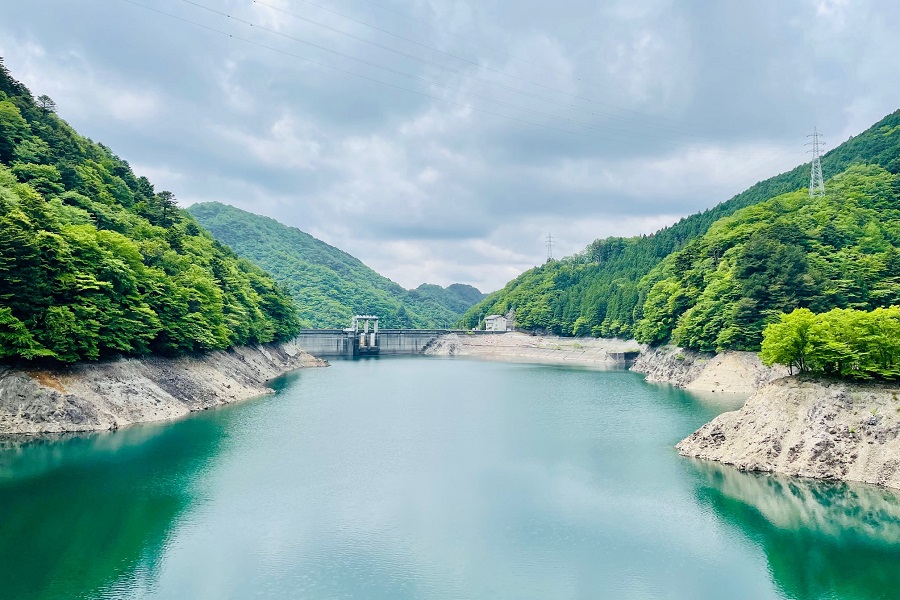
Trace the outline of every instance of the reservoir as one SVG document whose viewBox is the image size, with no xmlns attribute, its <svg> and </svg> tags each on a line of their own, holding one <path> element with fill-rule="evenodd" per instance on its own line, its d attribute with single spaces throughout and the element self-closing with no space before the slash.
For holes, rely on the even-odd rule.
<svg viewBox="0 0 900 600">
<path fill-rule="evenodd" d="M 743 598 L 855 599 L 896 598 L 900 592 L 900 495 L 880 488 L 748 474 L 678 456 L 672 445 L 718 414 L 741 402 L 649 384 L 635 373 L 469 360 L 413 357 L 336 361 L 328 368 L 299 370 L 274 382 L 275 394 L 170 423 L 137 426 L 116 432 L 25 442 L 0 441 L 0 596 L 5 600 L 101 598 L 146 599 L 548 599 Z"/>
</svg>

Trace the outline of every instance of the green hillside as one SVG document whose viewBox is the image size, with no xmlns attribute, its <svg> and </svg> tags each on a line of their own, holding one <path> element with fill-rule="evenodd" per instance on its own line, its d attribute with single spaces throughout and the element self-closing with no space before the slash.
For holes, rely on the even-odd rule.
<svg viewBox="0 0 900 600">
<path fill-rule="evenodd" d="M 681 346 L 703 350 L 732 349 L 759 350 L 764 326 L 796 308 L 807 308 L 818 314 L 837 308 L 868 310 L 900 304 L 900 177 L 876 165 L 854 166 L 827 182 L 827 195 L 811 199 L 806 191 L 788 193 L 740 211 L 715 223 L 707 233 L 669 257 L 639 284 L 640 294 L 648 298 L 634 332 L 639 340 L 655 344 L 670 339 Z"/>
<path fill-rule="evenodd" d="M 447 287 L 425 284 L 414 290 L 408 290 L 380 275 L 354 257 L 295 228 L 284 225 L 273 219 L 251 213 L 221 203 L 199 203 L 187 210 L 221 242 L 267 270 L 290 291 L 297 303 L 300 317 L 307 326 L 326 328 L 347 327 L 354 314 L 373 314 L 380 317 L 382 326 L 388 328 L 446 328 L 452 326 L 467 309 L 485 296 L 471 286 L 456 284 Z"/>
<path fill-rule="evenodd" d="M 176 207 L 172 193 L 155 191 L 148 179 L 134 175 L 128 164 L 105 147 L 79 135 L 55 114 L 54 102 L 44 95 L 35 99 L 27 88 L 12 78 L 0 60 L 0 359 L 70 362 L 122 355 L 193 352 L 292 337 L 299 326 L 291 299 L 263 270 L 236 256 L 199 227 L 191 216 Z"/>
<path fill-rule="evenodd" d="M 504 314 L 511 308 L 515 309 L 517 326 L 529 329 L 543 329 L 564 335 L 631 336 L 635 334 L 635 322 L 640 320 L 649 289 L 639 283 L 670 254 L 686 248 L 691 241 L 707 232 L 716 221 L 779 195 L 803 189 L 808 183 L 810 172 L 808 164 L 758 183 L 712 209 L 690 216 L 652 235 L 629 238 L 608 238 L 595 241 L 582 253 L 529 270 L 468 311 L 460 321 L 463 327 L 473 327 L 488 313 Z M 851 165 L 867 164 L 878 165 L 893 174 L 900 172 L 900 110 L 888 116 L 860 135 L 852 138 L 825 155 L 822 160 L 823 169 L 828 176 L 845 171 Z"/>
</svg>

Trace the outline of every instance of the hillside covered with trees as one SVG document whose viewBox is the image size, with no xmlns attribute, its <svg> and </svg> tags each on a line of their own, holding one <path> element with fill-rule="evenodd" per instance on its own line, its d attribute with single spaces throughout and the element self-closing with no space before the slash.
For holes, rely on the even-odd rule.
<svg viewBox="0 0 900 600">
<path fill-rule="evenodd" d="M 869 246 L 854 237 L 843 239 L 826 237 L 836 228 L 849 235 L 839 220 L 827 232 L 819 231 L 798 214 L 808 193 L 803 192 L 811 172 L 808 164 L 758 183 L 719 206 L 686 218 L 651 235 L 629 238 L 608 238 L 595 241 L 580 254 L 530 269 L 468 311 L 461 320 L 461 327 L 474 327 L 486 314 L 503 314 L 514 308 L 518 328 L 541 329 L 563 335 L 634 336 L 657 343 L 673 335 L 676 341 L 695 348 L 732 347 L 758 347 L 761 337 L 760 314 L 771 318 L 775 306 L 792 310 L 791 300 L 757 302 L 756 309 L 746 312 L 752 297 L 741 303 L 741 314 L 733 317 L 739 329 L 709 324 L 704 334 L 687 325 L 677 330 L 677 320 L 689 309 L 693 309 L 685 319 L 699 324 L 704 317 L 726 318 L 715 311 L 734 308 L 729 304 L 712 307 L 700 298 L 708 283 L 721 284 L 721 276 L 711 277 L 720 268 L 726 250 L 748 252 L 738 260 L 764 260 L 761 255 L 771 250 L 761 236 L 768 235 L 767 241 L 784 244 L 793 255 L 780 257 L 787 262 L 821 242 L 821 252 L 841 254 L 827 260 L 835 268 L 862 243 L 860 265 L 872 259 Z M 896 219 L 888 206 L 896 189 L 893 177 L 900 172 L 900 110 L 824 155 L 822 163 L 826 176 L 841 173 L 856 165 L 870 165 L 865 170 L 851 170 L 830 183 L 829 199 L 820 207 L 822 216 L 836 213 L 836 204 L 853 197 L 866 220 Z M 713 224 L 746 208 L 745 219 L 779 218 L 784 231 L 760 232 L 749 247 L 735 250 L 724 239 L 696 241 L 713 228 Z M 802 268 L 814 280 L 809 284 L 828 296 L 828 302 L 819 302 L 821 308 L 841 307 L 843 302 L 865 306 L 884 305 L 887 299 L 876 300 L 852 285 L 825 283 L 834 273 L 818 271 L 818 258 L 811 259 L 815 265 Z M 889 272 L 869 264 L 865 286 L 889 276 Z M 789 193 L 794 193 L 765 208 L 772 214 L 756 216 L 751 207 Z M 747 325 L 753 336 L 742 343 L 739 328 Z M 766 263 L 754 281 L 760 286 L 770 265 Z M 715 229 L 723 235 L 723 227 L 738 227 L 736 220 L 727 221 Z M 894 239 L 886 231 L 881 233 L 892 247 Z M 709 300 L 717 293 L 715 287 L 707 292 Z M 655 318 L 663 320 L 657 325 L 650 325 Z M 738 276 L 752 278 L 751 271 Z M 861 198 L 871 194 L 871 202 Z M 880 287 L 874 294 L 886 293 Z"/>
<path fill-rule="evenodd" d="M 465 311 L 485 297 L 477 288 L 456 283 L 447 287 L 425 284 L 413 290 L 407 290 L 376 272 L 351 255 L 296 228 L 287 226 L 275 220 L 219 203 L 197 203 L 188 208 L 189 212 L 222 243 L 264 268 L 289 290 L 297 304 L 300 317 L 308 326 L 327 328 L 347 327 L 354 314 L 373 314 L 379 316 L 381 326 L 388 328 L 447 328 L 457 322 Z"/>
<path fill-rule="evenodd" d="M 852 167 L 829 181 L 827 195 L 811 198 L 806 190 L 788 193 L 740 211 L 715 223 L 709 231 L 666 259 L 638 284 L 640 295 L 646 298 L 635 332 L 637 340 L 655 344 L 670 340 L 683 347 L 709 351 L 724 349 L 759 350 L 765 326 L 797 308 L 806 308 L 817 314 L 837 308 L 868 310 L 900 304 L 900 177 L 874 165 Z"/>
<path fill-rule="evenodd" d="M 26 87 L 12 78 L 0 59 L 0 360 L 44 359 L 63 363 L 153 352 L 168 354 L 203 351 L 290 338 L 300 326 L 291 297 L 263 271 L 214 240 L 189 214 L 177 208 L 172 192 L 156 190 L 146 178 L 135 176 L 128 164 L 109 149 L 82 136 L 56 115 L 54 102 L 47 96 L 34 97 Z"/>
</svg>

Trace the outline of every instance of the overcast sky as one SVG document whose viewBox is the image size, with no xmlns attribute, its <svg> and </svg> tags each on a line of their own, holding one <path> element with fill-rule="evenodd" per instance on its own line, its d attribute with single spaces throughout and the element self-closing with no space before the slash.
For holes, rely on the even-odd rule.
<svg viewBox="0 0 900 600">
<path fill-rule="evenodd" d="M 109 146 L 160 189 L 172 190 L 182 205 L 217 200 L 278 219 L 344 249 L 402 285 L 469 283 L 489 292 L 546 258 L 545 237 L 553 233 L 556 257 L 577 252 L 599 236 L 645 234 L 726 199 L 751 184 L 804 162 L 804 138 L 816 125 L 832 147 L 900 107 L 900 3 L 893 0 L 718 1 L 703 0 L 133 0 L 5 0 L 0 21 L 0 54 L 13 74 L 37 93 L 55 98 L 59 114 L 86 135 Z"/>
</svg>

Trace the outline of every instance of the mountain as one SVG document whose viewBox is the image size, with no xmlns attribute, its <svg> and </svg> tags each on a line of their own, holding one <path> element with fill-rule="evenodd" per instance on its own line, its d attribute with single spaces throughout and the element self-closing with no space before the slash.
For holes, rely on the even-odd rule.
<svg viewBox="0 0 900 600">
<path fill-rule="evenodd" d="M 65 363 L 123 355 L 195 352 L 290 338 L 300 329 L 291 298 L 266 273 L 215 241 L 189 214 L 176 208 L 171 192 L 156 192 L 147 178 L 135 176 L 128 164 L 105 147 L 81 136 L 55 114 L 55 105 L 47 95 L 34 98 L 26 87 L 12 78 L 0 59 L 0 359 L 8 361 L 41 359 Z"/>
<path fill-rule="evenodd" d="M 641 320 L 649 289 L 640 282 L 667 257 L 688 247 L 691 241 L 703 235 L 719 220 L 782 194 L 802 190 L 809 182 L 810 166 L 806 164 L 757 184 L 713 208 L 686 218 L 649 236 L 597 239 L 580 254 L 534 268 L 524 273 L 468 311 L 460 321 L 461 327 L 473 327 L 487 314 L 504 314 L 511 308 L 515 310 L 517 327 L 541 329 L 564 335 L 629 336 L 635 335 L 635 323 Z M 878 165 L 891 174 L 900 173 L 900 110 L 889 115 L 861 134 L 848 140 L 822 157 L 822 166 L 827 176 L 841 173 L 853 165 Z"/>
<path fill-rule="evenodd" d="M 300 317 L 306 325 L 322 328 L 347 327 L 354 314 L 373 314 L 381 318 L 380 325 L 386 328 L 446 328 L 452 326 L 467 309 L 485 296 L 471 286 L 454 284 L 446 288 L 425 284 L 414 290 L 407 290 L 376 272 L 351 255 L 323 242 L 304 232 L 271 219 L 216 202 L 195 204 L 187 210 L 222 243 L 230 247 L 239 255 L 251 260 L 273 274 L 290 292 L 298 306 Z"/>
<path fill-rule="evenodd" d="M 666 259 L 638 284 L 640 294 L 647 297 L 635 329 L 637 339 L 651 344 L 670 340 L 683 347 L 711 351 L 724 349 L 759 350 L 765 325 L 798 308 L 807 308 L 816 313 L 848 308 L 866 311 L 900 304 L 900 177 L 876 165 L 855 165 L 827 182 L 827 195 L 813 198 L 804 190 L 781 195 L 717 221 L 709 231 Z"/>
</svg>

